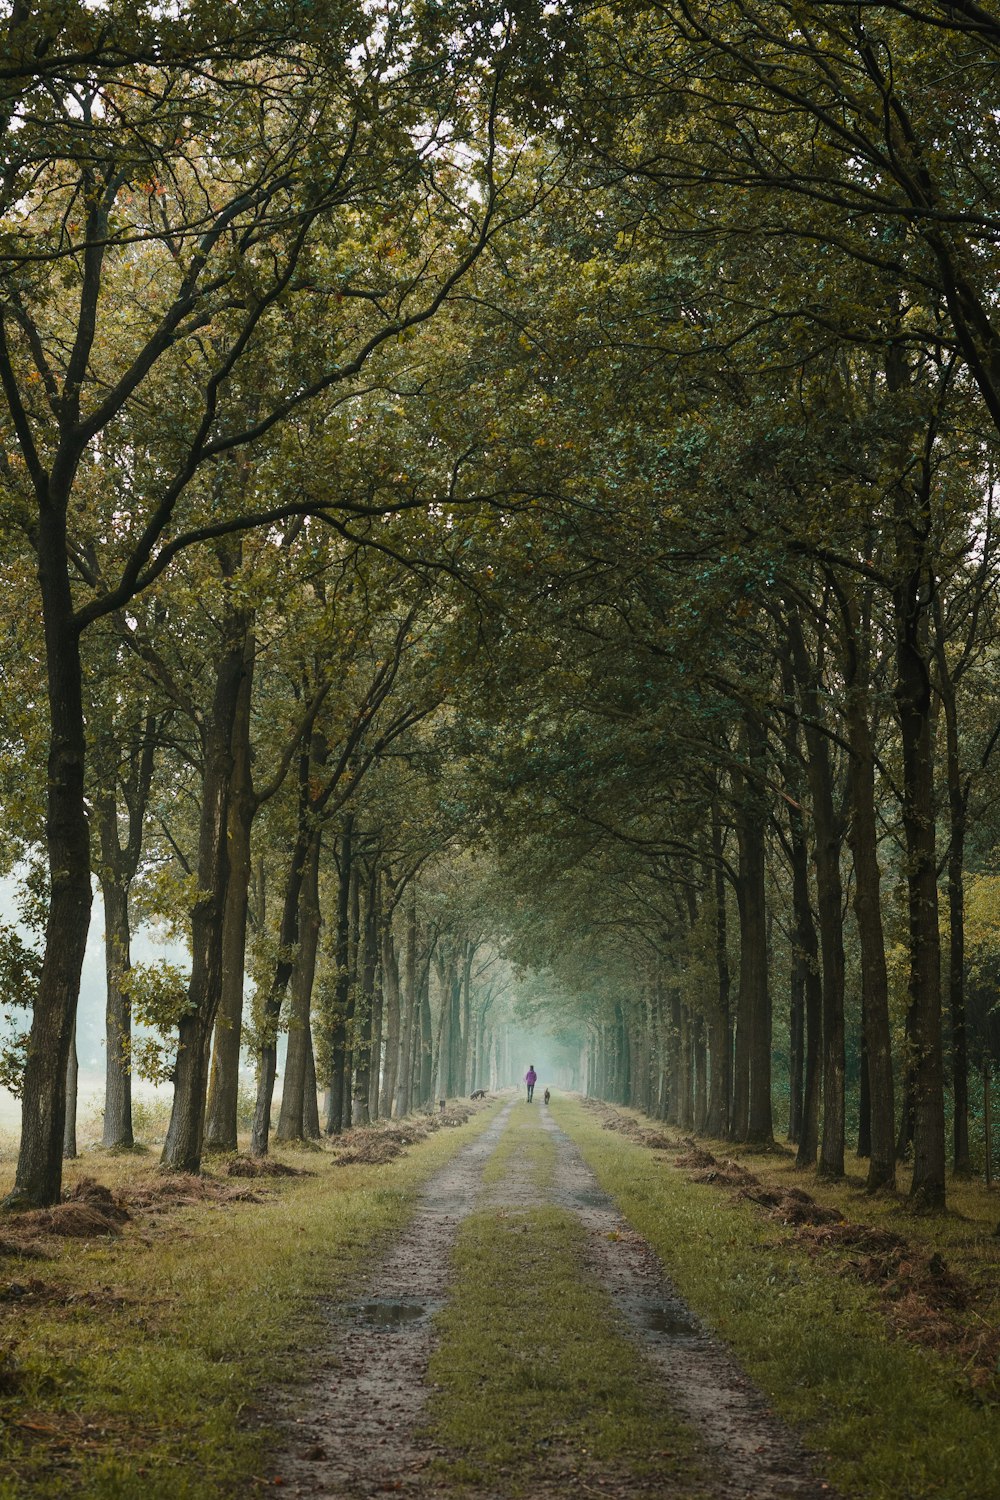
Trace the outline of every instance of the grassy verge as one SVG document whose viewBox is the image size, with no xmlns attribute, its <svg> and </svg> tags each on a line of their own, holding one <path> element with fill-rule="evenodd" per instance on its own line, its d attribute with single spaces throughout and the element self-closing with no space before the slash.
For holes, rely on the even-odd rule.
<svg viewBox="0 0 1000 1500">
<path fill-rule="evenodd" d="M 495 1103 L 462 1127 L 441 1130 L 389 1165 L 333 1168 L 324 1154 L 285 1152 L 281 1158 L 314 1174 L 250 1183 L 255 1201 L 220 1206 L 214 1202 L 138 1216 L 119 1239 L 48 1242 L 49 1260 L 0 1262 L 0 1498 L 86 1496 L 91 1500 L 200 1500 L 252 1490 L 265 1452 L 267 1430 L 240 1423 L 241 1411 L 265 1389 L 292 1377 L 322 1327 L 318 1297 L 345 1289 L 381 1242 L 404 1223 L 420 1185 L 458 1149 L 488 1125 L 500 1105 Z M 155 1176 L 153 1167 L 131 1157 L 93 1157 L 85 1165 L 118 1192 Z M 69 1187 L 81 1171 L 68 1172 Z"/>
<path fill-rule="evenodd" d="M 930 1350 L 915 1347 L 890 1332 L 874 1290 L 850 1278 L 835 1258 L 812 1254 L 787 1230 L 760 1215 L 755 1208 L 687 1177 L 637 1144 L 610 1130 L 574 1101 L 560 1100 L 554 1109 L 558 1122 L 577 1142 L 590 1166 L 632 1224 L 652 1243 L 685 1299 L 728 1341 L 747 1370 L 814 1447 L 829 1455 L 829 1477 L 842 1492 L 860 1500 L 921 1500 L 931 1496 L 955 1500 L 990 1500 L 1000 1492 L 1000 1444 L 997 1440 L 997 1412 L 963 1382 L 956 1364 Z M 873 1213 L 885 1214 L 891 1207 L 875 1203 Z"/>
<path fill-rule="evenodd" d="M 439 1319 L 440 1342 L 430 1364 L 432 1437 L 449 1455 L 435 1466 L 445 1482 L 499 1486 L 506 1495 L 522 1494 L 549 1482 L 570 1489 L 589 1480 L 612 1484 L 626 1470 L 661 1485 L 676 1500 L 690 1500 L 698 1491 L 692 1472 L 693 1435 L 663 1405 L 661 1389 L 616 1327 L 612 1304 L 583 1268 L 585 1234 L 575 1216 L 552 1206 L 525 1209 L 495 1208 L 472 1215 L 463 1225 L 456 1250 L 454 1292 Z M 545 1168 L 553 1148 L 533 1117 L 515 1113 L 501 1143 L 501 1162 L 518 1174 L 526 1159 Z"/>
</svg>

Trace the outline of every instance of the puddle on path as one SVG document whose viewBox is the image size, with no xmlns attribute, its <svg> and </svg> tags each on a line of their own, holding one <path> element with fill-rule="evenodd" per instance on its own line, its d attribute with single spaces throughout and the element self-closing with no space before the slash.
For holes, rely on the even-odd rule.
<svg viewBox="0 0 1000 1500">
<path fill-rule="evenodd" d="M 368 1327 L 390 1330 L 406 1326 L 431 1316 L 441 1303 L 396 1301 L 388 1299 L 377 1299 L 352 1306 L 349 1311 L 356 1321 Z"/>
<path fill-rule="evenodd" d="M 613 1209 L 613 1205 L 607 1194 L 600 1190 L 576 1189 L 571 1196 L 573 1201 L 580 1206 L 587 1208 Z"/>
<path fill-rule="evenodd" d="M 697 1338 L 701 1336 L 701 1330 L 691 1314 L 680 1307 L 661 1304 L 647 1307 L 643 1314 L 643 1324 L 648 1329 L 675 1338 Z"/>
</svg>

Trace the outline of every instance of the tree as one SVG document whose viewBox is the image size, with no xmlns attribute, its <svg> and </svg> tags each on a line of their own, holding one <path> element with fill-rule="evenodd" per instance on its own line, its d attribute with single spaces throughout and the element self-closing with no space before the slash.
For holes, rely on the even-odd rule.
<svg viewBox="0 0 1000 1500">
<path fill-rule="evenodd" d="M 512 21 L 485 63 L 478 29 L 466 53 L 426 39 L 403 8 L 386 25 L 334 0 L 289 38 L 283 6 L 251 28 L 214 27 L 212 16 L 179 18 L 176 43 L 162 49 L 156 17 L 105 18 L 95 56 L 72 45 L 82 9 L 55 23 L 58 65 L 26 70 L 28 52 L 45 51 L 47 20 L 17 3 L 7 23 L 15 64 L 4 83 L 4 132 L 9 154 L 2 199 L 6 248 L 0 306 L 0 380 L 4 396 L 4 500 L 34 550 L 45 635 L 49 746 L 47 835 L 52 886 L 45 955 L 25 1078 L 22 1143 L 12 1204 L 41 1204 L 58 1198 L 66 1063 L 90 908 L 90 837 L 85 800 L 86 745 L 80 646 L 87 630 L 151 585 L 187 547 L 328 506 L 330 499 L 272 505 L 197 482 L 207 469 L 260 438 L 305 403 L 341 389 L 436 312 L 497 232 L 518 147 L 498 140 L 498 109 L 522 39 Z M 146 417 L 141 472 L 128 515 L 78 531 L 76 504 L 97 446 L 112 454 L 139 407 Z M 214 720 L 212 838 L 206 827 L 199 872 L 214 893 L 203 912 L 209 930 L 224 876 L 229 754 L 226 729 L 241 672 L 234 641 L 231 670 L 221 676 Z M 207 950 L 195 953 L 192 983 L 216 986 L 220 966 Z M 176 397 L 157 412 L 148 399 L 165 386 Z"/>
</svg>

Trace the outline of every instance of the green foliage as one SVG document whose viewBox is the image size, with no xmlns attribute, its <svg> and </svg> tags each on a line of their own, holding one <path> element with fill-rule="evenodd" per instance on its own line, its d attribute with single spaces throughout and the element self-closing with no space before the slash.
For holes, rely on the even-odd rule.
<svg viewBox="0 0 1000 1500">
<path fill-rule="evenodd" d="M 0 1045 L 0 1085 L 16 1096 L 21 1093 L 21 1081 L 27 1054 L 28 1034 L 23 1028 L 24 1015 L 32 1011 L 41 973 L 42 958 L 36 949 L 27 944 L 16 927 L 0 922 L 0 1005 L 6 1033 Z"/>
<path fill-rule="evenodd" d="M 133 1018 L 139 1025 L 150 1029 L 154 1035 L 135 1035 L 131 1047 L 132 1061 L 139 1076 L 151 1082 L 164 1082 L 170 1080 L 176 1049 L 176 1029 L 183 1016 L 189 1013 L 188 976 L 180 967 L 164 960 L 157 963 L 136 963 L 122 978 L 123 992 L 129 997 Z"/>
</svg>

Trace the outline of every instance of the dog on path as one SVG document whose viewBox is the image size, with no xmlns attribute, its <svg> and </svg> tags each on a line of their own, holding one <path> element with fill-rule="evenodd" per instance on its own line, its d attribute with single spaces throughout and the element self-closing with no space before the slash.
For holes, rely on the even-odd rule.
<svg viewBox="0 0 1000 1500">
<path fill-rule="evenodd" d="M 549 1087 L 544 1090 L 544 1104 L 547 1105 L 550 1103 L 550 1098 L 551 1096 Z"/>
</svg>

